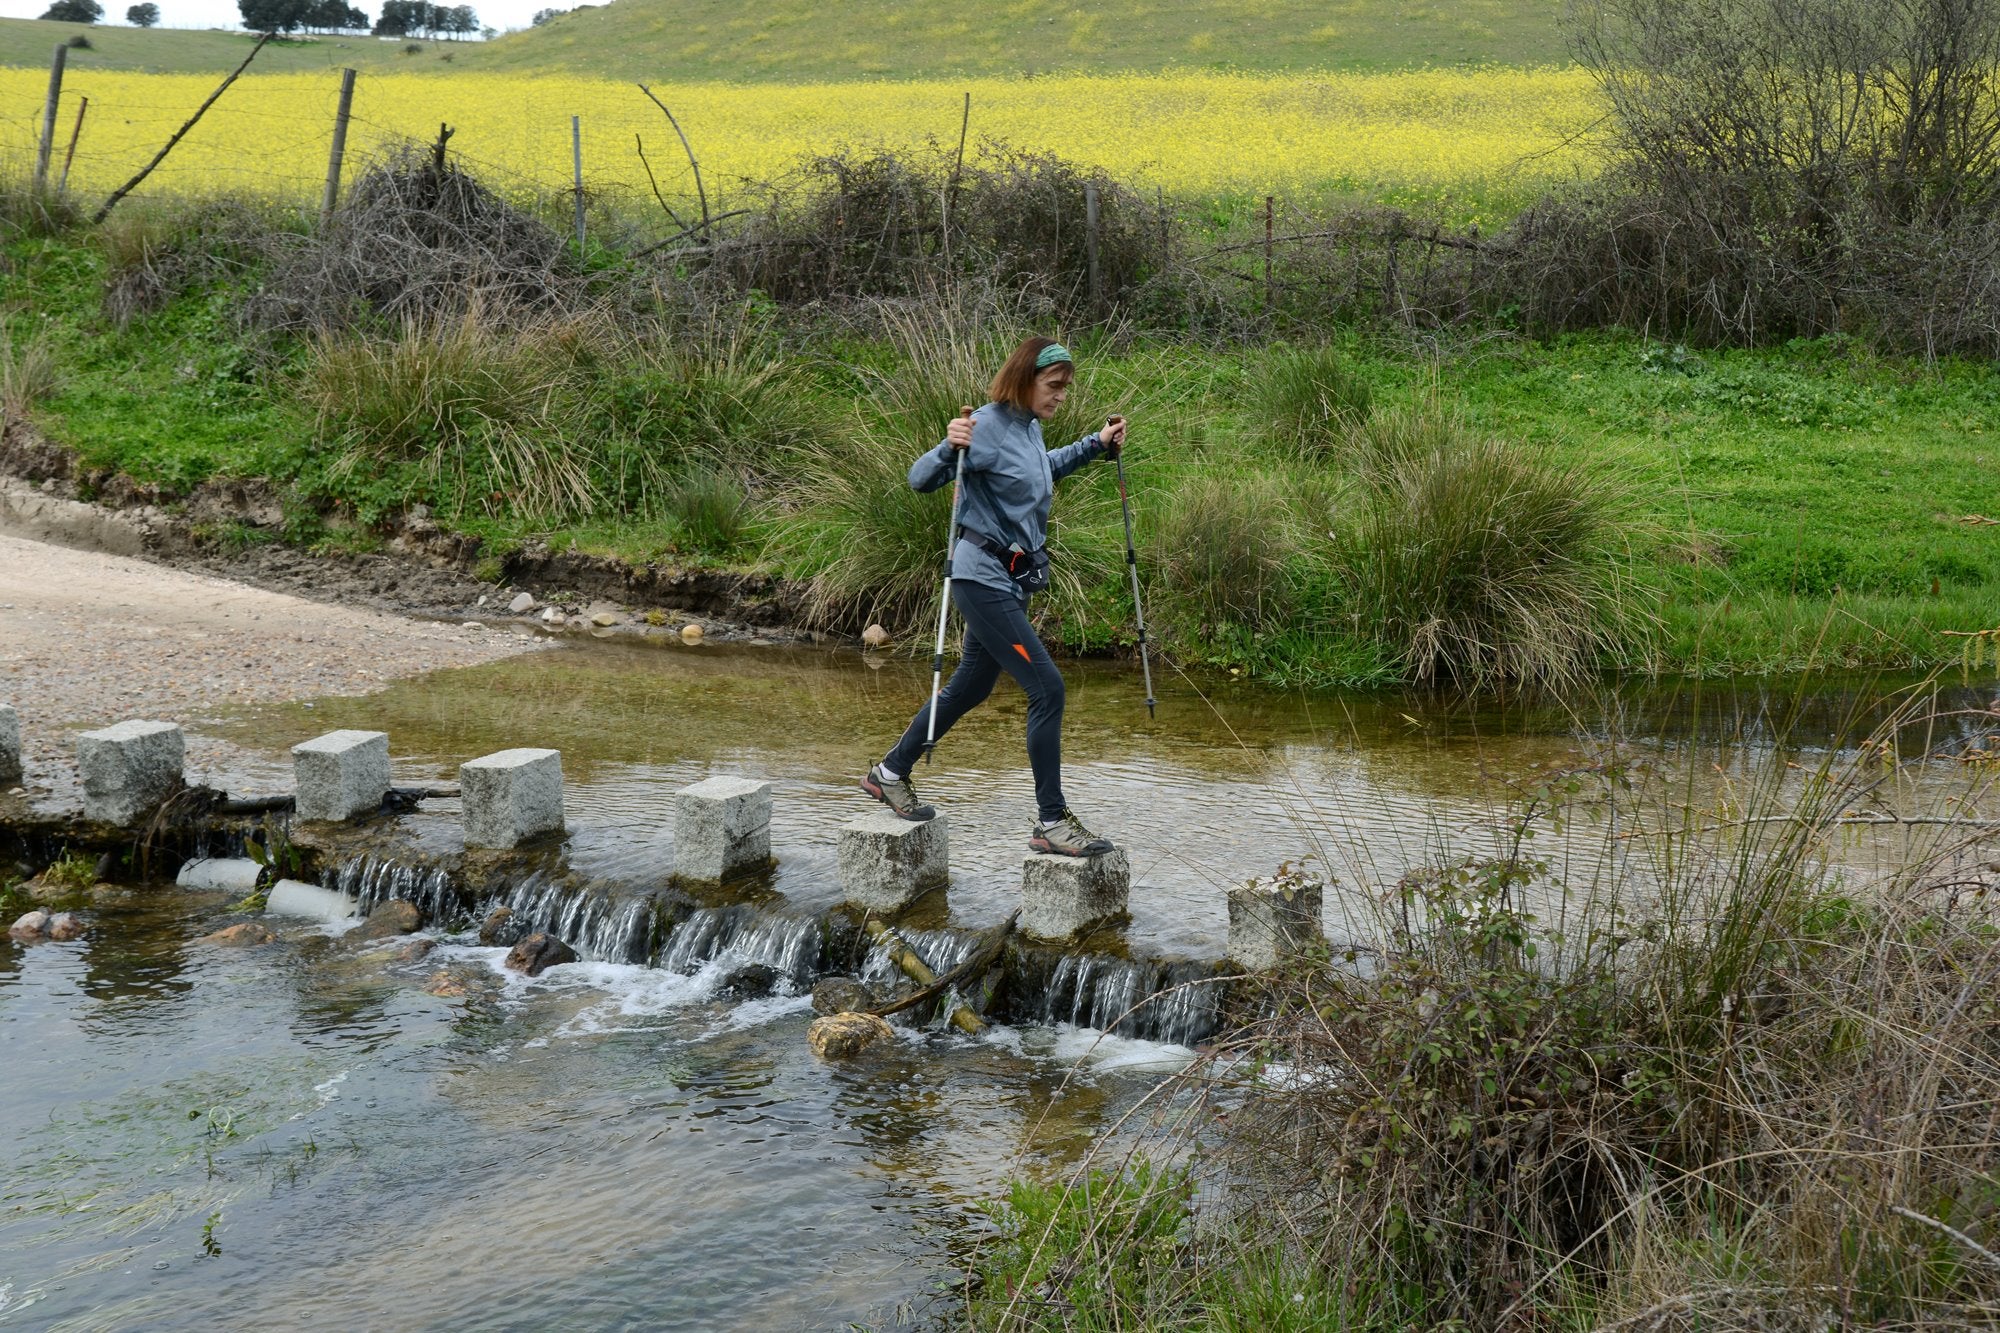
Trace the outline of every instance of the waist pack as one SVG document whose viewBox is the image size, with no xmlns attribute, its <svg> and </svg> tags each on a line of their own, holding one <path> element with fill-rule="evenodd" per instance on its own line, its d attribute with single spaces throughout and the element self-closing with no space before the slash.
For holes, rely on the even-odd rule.
<svg viewBox="0 0 2000 1333">
<path fill-rule="evenodd" d="M 1050 561 L 1045 548 L 1032 551 L 1024 551 L 1015 546 L 1004 546 L 983 534 L 961 526 L 958 530 L 959 537 L 998 559 L 1016 586 L 1027 594 L 1045 589 L 1050 581 Z"/>
</svg>

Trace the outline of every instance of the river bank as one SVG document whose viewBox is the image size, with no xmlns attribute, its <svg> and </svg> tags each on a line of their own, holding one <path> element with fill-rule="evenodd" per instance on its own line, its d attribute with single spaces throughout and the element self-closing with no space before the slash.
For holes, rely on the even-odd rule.
<svg viewBox="0 0 2000 1333">
<path fill-rule="evenodd" d="M 1211 343 L 1163 334 L 1070 330 L 1082 372 L 1060 434 L 1116 410 L 1134 422 L 1128 471 L 1154 643 L 1175 659 L 1287 685 L 1379 687 L 1432 678 L 1480 687 L 1547 670 L 1695 676 L 1937 666 L 2000 624 L 2000 537 L 1990 519 L 1991 423 L 2000 388 L 1991 365 L 1884 358 L 1843 337 L 1758 349 L 1687 349 L 1616 331 L 1535 339 L 1505 329 L 1430 337 L 1319 327 L 1306 344 Z M 180 515 L 199 546 L 259 576 L 361 583 L 361 596 L 405 597 L 372 558 L 408 552 L 456 581 L 406 597 L 462 614 L 487 586 L 693 612 L 754 627 L 853 634 L 874 619 L 905 639 L 924 635 L 943 523 L 937 497 L 910 496 L 903 473 L 1028 319 L 973 307 L 914 322 L 892 301 L 834 314 L 647 290 L 635 311 L 589 305 L 548 317 L 516 310 L 394 330 L 374 324 L 313 335 L 252 327 L 275 240 L 293 223 L 243 201 L 162 200 L 104 231 L 15 236 L 0 292 L 36 317 L 10 321 L 9 473 L 86 499 Z M 1037 604 L 1045 638 L 1072 654 L 1129 653 L 1135 639 L 1111 469 L 1089 468 L 1060 488 L 1051 530 L 1058 581 Z"/>
</svg>

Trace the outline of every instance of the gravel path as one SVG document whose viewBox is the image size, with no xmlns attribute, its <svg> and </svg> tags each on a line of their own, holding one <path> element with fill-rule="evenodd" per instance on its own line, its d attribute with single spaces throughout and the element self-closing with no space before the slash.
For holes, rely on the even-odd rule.
<svg viewBox="0 0 2000 1333">
<path fill-rule="evenodd" d="M 178 722 L 189 728 L 189 777 L 233 769 L 233 746 L 199 735 L 199 723 L 244 703 L 367 693 L 396 678 L 486 662 L 536 648 L 542 641 L 526 630 L 465 628 L 318 602 L 139 561 L 0 536 L 0 699 L 20 712 L 28 788 L 60 798 L 74 790 L 73 733 L 132 717 Z"/>
</svg>

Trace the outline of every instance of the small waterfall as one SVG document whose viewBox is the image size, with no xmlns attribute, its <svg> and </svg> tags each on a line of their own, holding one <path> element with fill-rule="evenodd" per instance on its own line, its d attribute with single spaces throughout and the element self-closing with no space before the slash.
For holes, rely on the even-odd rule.
<svg viewBox="0 0 2000 1333">
<path fill-rule="evenodd" d="M 767 914 L 745 905 L 697 909 L 672 929 L 658 962 L 661 968 L 683 974 L 697 972 L 705 963 L 725 957 L 741 962 L 766 964 L 798 984 L 810 982 L 818 970 L 825 939 L 821 923 L 815 918 Z"/>
<path fill-rule="evenodd" d="M 651 957 L 655 904 L 646 898 L 615 898 L 609 894 L 555 881 L 545 873 L 535 873 L 520 883 L 492 905 L 509 907 L 526 932 L 550 932 L 588 959 L 625 963 L 645 963 Z"/>
<path fill-rule="evenodd" d="M 1207 982 L 1212 973 L 1202 965 L 1136 962 L 1107 955 L 1063 955 L 1036 996 L 1016 994 L 1014 1004 L 1017 1017 L 1088 1027 L 1131 1037 L 1191 1046 L 1213 1034 L 1220 1022 L 1218 987 Z"/>
<path fill-rule="evenodd" d="M 897 930 L 896 934 L 940 977 L 960 966 L 970 957 L 981 937 L 976 933 L 948 930 Z M 890 959 L 886 948 L 880 944 L 872 945 L 861 967 L 862 980 L 872 984 L 885 982 L 904 984 L 908 980 Z"/>
<path fill-rule="evenodd" d="M 448 875 L 442 868 L 402 863 L 365 854 L 326 870 L 321 877 L 320 886 L 347 895 L 355 901 L 359 913 L 364 915 L 385 902 L 399 900 L 414 903 L 430 921 L 445 921 L 460 915 L 463 904 Z"/>
</svg>

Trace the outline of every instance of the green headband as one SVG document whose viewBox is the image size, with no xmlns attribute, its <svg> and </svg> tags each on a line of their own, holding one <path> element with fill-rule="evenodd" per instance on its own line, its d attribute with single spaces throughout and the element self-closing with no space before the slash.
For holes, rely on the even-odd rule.
<svg viewBox="0 0 2000 1333">
<path fill-rule="evenodd" d="M 1058 343 L 1052 343 L 1040 352 L 1036 360 L 1036 369 L 1040 371 L 1056 364 L 1074 364 L 1070 353 L 1067 348 Z"/>
</svg>

